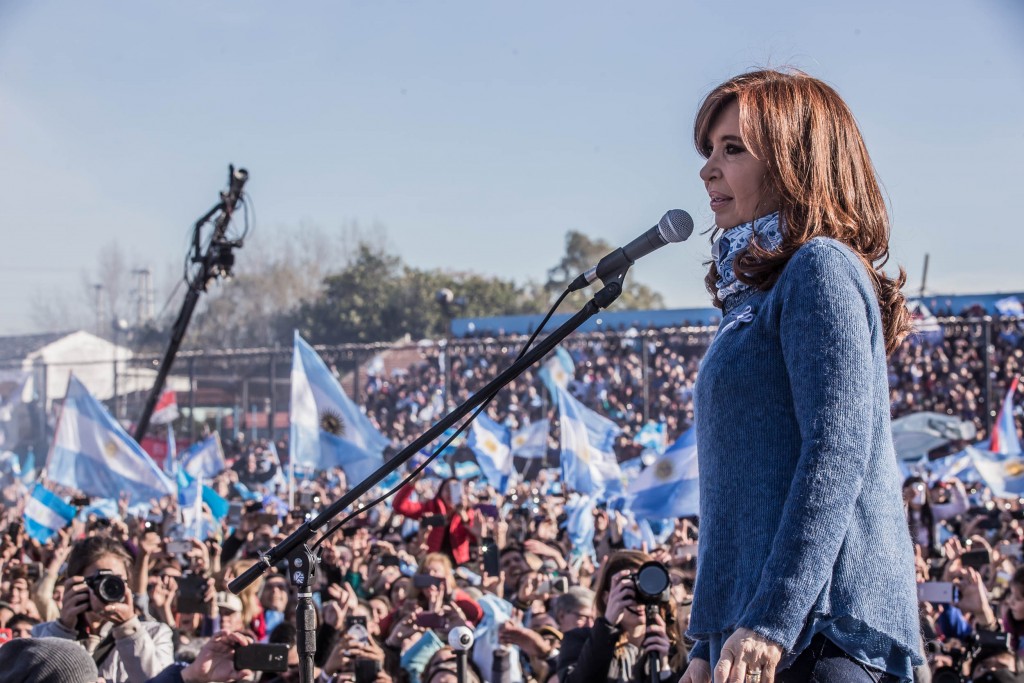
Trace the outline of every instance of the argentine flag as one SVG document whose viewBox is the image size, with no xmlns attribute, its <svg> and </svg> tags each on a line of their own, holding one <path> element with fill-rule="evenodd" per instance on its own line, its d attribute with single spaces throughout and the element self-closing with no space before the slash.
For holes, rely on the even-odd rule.
<svg viewBox="0 0 1024 683">
<path fill-rule="evenodd" d="M 565 528 L 572 547 L 570 553 L 573 558 L 588 555 L 596 559 L 596 552 L 593 544 L 595 533 L 594 517 L 595 503 L 594 499 L 590 496 L 573 493 L 565 505 L 566 519 L 563 524 Z"/>
<path fill-rule="evenodd" d="M 518 430 L 512 435 L 511 446 L 513 456 L 528 459 L 543 459 L 547 456 L 548 438 L 550 430 L 550 420 L 542 419 L 527 425 Z"/>
<path fill-rule="evenodd" d="M 160 469 L 145 451 L 136 443 L 72 373 L 69 379 L 68 389 L 57 426 L 55 438 L 46 467 L 48 480 L 76 489 L 90 496 L 116 500 L 123 492 L 130 495 L 130 504 L 142 503 L 176 493 L 176 485 Z"/>
<path fill-rule="evenodd" d="M 634 443 L 641 446 L 642 448 L 652 450 L 659 454 L 665 453 L 666 445 L 666 433 L 667 427 L 664 422 L 649 420 L 638 432 L 634 438 Z"/>
<path fill-rule="evenodd" d="M 187 473 L 190 478 L 202 477 L 209 479 L 223 471 L 226 467 L 223 451 L 218 433 L 215 432 L 208 437 L 194 444 L 179 457 L 179 467 Z"/>
<path fill-rule="evenodd" d="M 40 543 L 46 543 L 59 531 L 68 525 L 74 518 L 77 511 L 75 507 L 66 502 L 54 493 L 37 483 L 33 489 L 31 496 L 25 507 L 24 515 L 25 529 L 29 536 Z"/>
<path fill-rule="evenodd" d="M 291 462 L 295 467 L 305 467 L 320 470 L 341 466 L 351 487 L 365 479 L 383 464 L 382 454 L 389 442 L 351 400 L 345 394 L 337 380 L 317 353 L 296 331 L 294 335 L 293 365 L 291 375 L 291 432 L 290 436 Z"/>
<path fill-rule="evenodd" d="M 1024 495 L 1024 460 L 1019 456 L 1006 456 L 985 451 L 972 447 L 968 447 L 964 450 L 970 454 L 975 468 L 985 483 L 997 497 L 1004 497 Z"/>
<path fill-rule="evenodd" d="M 1022 451 L 1017 433 L 1014 415 L 1014 398 L 1019 382 L 1019 377 L 1014 377 L 1006 395 L 994 425 L 989 447 L 991 452 L 1007 455 L 1020 455 Z"/>
<path fill-rule="evenodd" d="M 476 456 L 480 469 L 489 483 L 501 493 L 505 492 L 512 466 L 511 437 L 508 428 L 494 421 L 485 414 L 480 413 L 471 424 L 467 444 Z"/>
<path fill-rule="evenodd" d="M 570 381 L 574 379 L 575 367 L 572 357 L 563 347 L 557 346 L 553 356 L 548 359 L 542 366 L 538 374 L 551 393 L 555 399 L 557 388 L 566 388 Z"/>
<path fill-rule="evenodd" d="M 602 499 L 622 490 L 622 474 L 614 452 L 614 441 L 622 431 L 614 422 L 586 407 L 561 387 L 555 387 L 560 416 L 562 480 L 565 488 Z"/>
<path fill-rule="evenodd" d="M 682 434 L 670 448 L 631 482 L 628 488 L 629 501 L 628 507 L 638 519 L 658 520 L 676 518 L 699 514 L 699 493 L 698 462 L 695 430 L 691 428 Z"/>
</svg>

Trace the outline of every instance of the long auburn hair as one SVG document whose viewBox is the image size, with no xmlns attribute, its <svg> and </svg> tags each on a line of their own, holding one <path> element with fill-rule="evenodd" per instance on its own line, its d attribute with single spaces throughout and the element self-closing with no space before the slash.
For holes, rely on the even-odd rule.
<svg viewBox="0 0 1024 683">
<path fill-rule="evenodd" d="M 734 100 L 738 103 L 741 135 L 752 155 L 768 164 L 765 193 L 773 193 L 779 199 L 781 219 L 785 226 L 780 249 L 769 253 L 752 239 L 748 247 L 737 254 L 734 269 L 739 280 L 762 290 L 771 289 L 795 251 L 814 237 L 827 236 L 846 244 L 861 258 L 872 280 L 883 320 L 887 355 L 893 354 L 910 330 L 910 315 L 901 289 L 907 276 L 901 267 L 897 278 L 890 278 L 881 270 L 888 260 L 890 225 L 884 200 L 869 156 L 854 117 L 841 97 L 829 85 L 800 71 L 757 70 L 734 77 L 712 90 L 699 108 L 694 125 L 694 142 L 699 153 L 706 158 L 710 155 L 708 134 L 719 113 Z M 717 268 L 712 260 L 704 282 L 717 307 L 723 307 L 716 294 Z"/>
</svg>

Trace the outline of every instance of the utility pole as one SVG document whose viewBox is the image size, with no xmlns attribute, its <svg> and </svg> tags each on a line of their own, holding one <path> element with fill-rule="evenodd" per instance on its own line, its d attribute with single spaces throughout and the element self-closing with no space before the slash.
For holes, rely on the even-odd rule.
<svg viewBox="0 0 1024 683">
<path fill-rule="evenodd" d="M 928 272 L 929 262 L 929 254 L 926 253 L 924 259 L 923 273 L 921 282 L 920 293 L 920 298 L 923 300 L 926 294 L 926 284 Z"/>
<path fill-rule="evenodd" d="M 102 306 L 103 284 L 97 283 L 93 285 L 95 296 L 95 323 L 97 336 L 102 336 L 103 332 L 103 319 Z"/>
<path fill-rule="evenodd" d="M 136 306 L 136 327 L 140 328 L 154 318 L 154 296 L 152 288 L 151 270 L 147 267 L 135 269 L 131 272 L 136 278 L 135 302 Z"/>
</svg>

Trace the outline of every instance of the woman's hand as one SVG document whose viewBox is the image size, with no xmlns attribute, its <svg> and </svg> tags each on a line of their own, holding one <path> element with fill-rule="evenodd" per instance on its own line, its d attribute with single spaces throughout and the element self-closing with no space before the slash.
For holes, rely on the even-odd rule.
<svg viewBox="0 0 1024 683">
<path fill-rule="evenodd" d="M 73 576 L 66 581 L 60 612 L 59 621 L 66 628 L 73 631 L 77 629 L 78 617 L 90 610 L 91 604 L 90 590 L 81 576 Z"/>
<path fill-rule="evenodd" d="M 723 646 L 719 662 L 715 669 L 714 676 L 715 683 L 744 683 L 748 672 L 760 669 L 762 673 L 761 683 L 773 683 L 775 676 L 775 669 L 782 656 L 782 648 L 777 644 L 748 629 L 738 628 L 727 640 Z"/>
<path fill-rule="evenodd" d="M 697 658 L 693 658 L 678 683 L 711 683 L 711 671 L 709 662 L 703 659 Z"/>
<path fill-rule="evenodd" d="M 647 630 L 641 646 L 642 651 L 645 655 L 651 653 L 657 653 L 664 666 L 667 662 L 671 646 L 667 633 L 665 622 L 659 611 L 655 616 L 654 622 L 647 624 Z"/>
<path fill-rule="evenodd" d="M 627 609 L 635 605 L 634 587 L 629 570 L 623 570 L 616 573 L 612 578 L 606 609 L 604 616 L 611 625 L 619 625 Z"/>
</svg>

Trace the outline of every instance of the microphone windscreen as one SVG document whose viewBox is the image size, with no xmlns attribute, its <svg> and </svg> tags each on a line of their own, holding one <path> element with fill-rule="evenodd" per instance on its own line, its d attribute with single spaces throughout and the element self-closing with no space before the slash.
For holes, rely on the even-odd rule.
<svg viewBox="0 0 1024 683">
<path fill-rule="evenodd" d="M 689 238 L 692 233 L 694 227 L 694 223 L 692 218 L 685 210 L 674 209 L 669 211 L 664 215 L 659 223 L 659 233 L 664 238 L 667 243 L 681 242 Z"/>
</svg>

